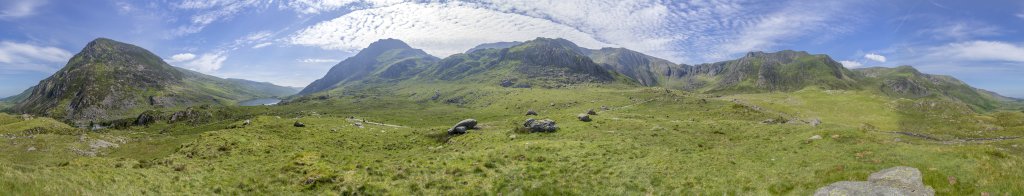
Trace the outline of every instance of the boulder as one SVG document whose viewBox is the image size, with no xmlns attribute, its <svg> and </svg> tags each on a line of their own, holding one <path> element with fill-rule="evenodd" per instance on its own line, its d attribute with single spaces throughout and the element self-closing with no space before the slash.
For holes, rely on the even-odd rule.
<svg viewBox="0 0 1024 196">
<path fill-rule="evenodd" d="M 558 128 L 554 120 L 548 119 L 538 120 L 530 118 L 526 120 L 526 121 L 523 125 L 527 130 L 528 131 L 532 133 L 541 132 L 553 132 L 557 130 Z"/>
<path fill-rule="evenodd" d="M 467 133 L 468 129 L 466 127 L 462 126 L 458 126 L 448 130 L 448 134 L 451 135 L 456 135 L 463 134 Z"/>
<path fill-rule="evenodd" d="M 251 120 L 247 119 L 243 122 L 243 126 L 246 126 L 251 124 Z"/>
<path fill-rule="evenodd" d="M 470 129 L 476 129 L 477 121 L 474 119 L 466 119 L 459 122 L 447 131 L 449 135 L 454 135 L 468 133 L 466 132 Z"/>
<path fill-rule="evenodd" d="M 588 114 L 580 114 L 576 117 L 581 121 L 586 122 L 590 122 L 592 120 Z"/>
<path fill-rule="evenodd" d="M 810 125 L 813 127 L 816 127 L 822 123 L 820 120 L 821 119 L 815 118 L 810 121 Z"/>
<path fill-rule="evenodd" d="M 928 196 L 935 195 L 934 191 L 931 187 L 924 184 L 922 180 L 922 176 L 919 170 L 915 168 L 903 166 L 896 166 L 898 167 L 889 168 L 872 174 L 868 177 L 868 181 L 844 181 L 833 183 L 827 186 L 820 188 L 815 192 L 814 196 L 847 195 L 895 195 L 918 196 Z"/>
<path fill-rule="evenodd" d="M 595 109 L 589 109 L 586 114 L 591 115 L 597 115 L 597 113 L 593 110 Z"/>
<path fill-rule="evenodd" d="M 813 136 L 808 139 L 811 140 L 819 140 L 824 138 L 820 135 L 813 135 Z"/>
<path fill-rule="evenodd" d="M 305 124 L 298 121 L 296 121 L 293 125 L 293 126 L 298 127 L 305 127 Z"/>
<path fill-rule="evenodd" d="M 531 109 L 527 111 L 526 114 L 527 115 L 538 115 L 538 113 Z"/>
</svg>

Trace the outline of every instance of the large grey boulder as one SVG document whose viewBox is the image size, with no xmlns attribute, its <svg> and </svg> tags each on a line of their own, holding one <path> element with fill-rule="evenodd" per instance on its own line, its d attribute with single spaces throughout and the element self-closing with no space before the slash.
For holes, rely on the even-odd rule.
<svg viewBox="0 0 1024 196">
<path fill-rule="evenodd" d="M 921 172 L 915 168 L 903 166 L 896 166 L 898 167 L 889 168 L 872 174 L 868 177 L 868 181 L 844 181 L 833 183 L 827 186 L 820 188 L 815 192 L 815 196 L 864 195 L 895 196 L 930 196 L 935 194 L 933 189 L 923 183 Z"/>
<path fill-rule="evenodd" d="M 524 126 L 528 131 L 532 133 L 539 132 L 553 132 L 557 130 L 558 128 L 554 120 L 548 119 L 538 120 L 530 118 L 525 121 Z"/>
<path fill-rule="evenodd" d="M 447 131 L 449 135 L 453 135 L 464 134 L 470 129 L 475 129 L 478 122 L 474 119 L 466 119 L 459 122 Z"/>
</svg>

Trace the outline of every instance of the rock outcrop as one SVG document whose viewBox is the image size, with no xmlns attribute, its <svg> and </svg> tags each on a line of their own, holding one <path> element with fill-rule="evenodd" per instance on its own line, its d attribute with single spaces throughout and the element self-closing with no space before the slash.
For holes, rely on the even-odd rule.
<svg viewBox="0 0 1024 196">
<path fill-rule="evenodd" d="M 844 181 L 833 183 L 827 186 L 820 188 L 815 192 L 815 196 L 864 195 L 897 196 L 930 196 L 935 194 L 933 189 L 923 183 L 921 172 L 915 168 L 903 166 L 896 166 L 898 167 L 889 168 L 872 174 L 868 177 L 868 181 Z"/>
</svg>

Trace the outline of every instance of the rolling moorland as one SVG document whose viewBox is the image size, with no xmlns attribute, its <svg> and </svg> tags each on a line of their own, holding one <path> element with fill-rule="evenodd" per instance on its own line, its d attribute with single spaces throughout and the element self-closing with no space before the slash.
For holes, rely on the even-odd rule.
<svg viewBox="0 0 1024 196">
<path fill-rule="evenodd" d="M 586 49 L 564 39 L 538 38 L 530 41 L 484 44 L 461 54 L 437 58 L 395 39 L 381 40 L 334 66 L 325 76 L 299 91 L 266 83 L 217 78 L 171 66 L 143 48 L 103 38 L 92 41 L 60 71 L 21 94 L 0 100 L 4 112 L 0 117 L 0 193 L 18 195 L 111 194 L 272 194 L 469 195 L 702 194 L 808 195 L 837 181 L 860 181 L 881 170 L 901 165 L 919 169 L 922 182 L 939 195 L 1015 195 L 1024 193 L 1024 101 L 975 88 L 952 77 L 922 73 L 912 67 L 847 69 L 827 56 L 798 51 L 752 52 L 736 60 L 694 65 L 677 64 L 623 48 Z M 239 106 L 243 100 L 271 97 L 283 98 L 277 105 Z M 452 127 L 464 119 L 475 119 L 475 126 Z"/>
</svg>

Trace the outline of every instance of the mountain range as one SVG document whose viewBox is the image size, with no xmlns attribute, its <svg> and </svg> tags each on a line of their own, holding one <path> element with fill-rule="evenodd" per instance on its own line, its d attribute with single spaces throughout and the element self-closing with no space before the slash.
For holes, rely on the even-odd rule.
<svg viewBox="0 0 1024 196">
<path fill-rule="evenodd" d="M 486 84 L 509 88 L 559 88 L 577 85 L 613 85 L 659 87 L 714 94 L 790 92 L 813 86 L 829 90 L 863 90 L 891 97 L 917 99 L 926 98 L 953 100 L 964 103 L 979 111 L 992 110 L 1018 100 L 973 87 L 950 76 L 924 74 L 910 66 L 849 69 L 826 55 L 787 50 L 772 53 L 751 52 L 738 59 L 697 65 L 679 64 L 624 48 L 586 49 L 564 39 L 538 38 L 524 42 L 506 42 L 482 44 L 466 52 L 443 58 L 434 57 L 397 39 L 380 40 L 334 66 L 324 76 L 297 92 L 299 97 L 340 90 L 356 90 L 367 87 L 405 83 L 463 83 Z M 59 71 L 18 95 L 6 98 L 11 111 L 49 116 L 77 123 L 128 118 L 150 109 L 186 107 L 200 105 L 234 105 L 243 100 L 268 97 L 285 97 L 296 93 L 296 89 L 240 79 L 224 79 L 172 66 L 142 47 L 98 37 L 77 54 Z"/>
<path fill-rule="evenodd" d="M 1015 99 L 973 87 L 951 76 L 924 74 L 910 66 L 849 69 L 827 55 L 788 50 L 771 53 L 752 51 L 739 59 L 694 65 L 679 64 L 624 48 L 586 49 L 564 39 L 537 38 L 526 42 L 506 42 L 482 44 L 466 52 L 439 59 L 396 39 L 384 39 L 369 45 L 366 49 L 334 66 L 325 76 L 304 89 L 299 95 L 307 95 L 334 89 L 356 88 L 390 82 L 411 81 L 422 83 L 458 82 L 491 84 L 506 87 L 530 87 L 555 88 L 578 84 L 617 84 L 662 87 L 703 93 L 726 94 L 780 92 L 791 92 L 814 86 L 829 90 L 862 90 L 899 98 L 934 98 L 960 101 L 979 111 L 993 110 Z"/>
</svg>

